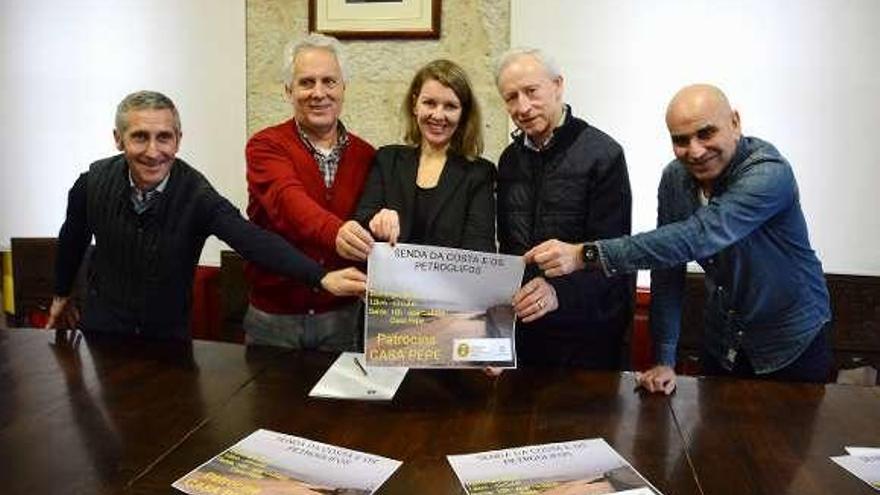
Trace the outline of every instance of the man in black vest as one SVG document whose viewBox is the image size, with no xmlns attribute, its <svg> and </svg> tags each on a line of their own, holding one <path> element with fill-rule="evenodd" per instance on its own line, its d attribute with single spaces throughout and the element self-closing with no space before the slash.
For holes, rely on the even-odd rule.
<svg viewBox="0 0 880 495">
<path fill-rule="evenodd" d="M 501 57 L 496 74 L 496 83 L 507 110 L 518 130 L 499 160 L 497 195 L 498 235 L 501 253 L 521 254 L 549 239 L 565 239 L 568 243 L 630 234 L 631 196 L 626 163 L 621 146 L 606 134 L 574 115 L 570 107 L 563 102 L 563 77 L 558 67 L 546 54 L 534 49 L 513 49 Z M 517 356 L 523 364 L 575 366 L 596 369 L 616 369 L 620 367 L 624 333 L 631 320 L 633 303 L 633 278 L 607 279 L 595 273 L 581 272 L 553 279 L 545 278 L 535 265 L 527 267 L 523 288 L 514 297 L 514 308 L 521 321 L 517 328 Z"/>
<path fill-rule="evenodd" d="M 276 234 L 265 231 L 245 220 L 231 203 L 215 191 L 202 174 L 176 157 L 182 135 L 178 112 L 170 98 L 157 92 L 141 91 L 127 96 L 117 107 L 114 137 L 121 154 L 95 162 L 77 180 L 69 193 L 67 215 L 59 235 L 55 290 L 47 328 L 70 328 L 78 325 L 84 331 L 130 333 L 162 338 L 189 338 L 188 324 L 193 277 L 206 237 L 216 235 L 247 259 L 285 276 L 295 277 L 337 295 L 361 294 L 365 288 L 365 275 L 353 267 L 328 273 Z M 75 275 L 93 235 L 96 244 L 90 267 L 88 287 L 82 319 L 69 298 Z"/>
</svg>

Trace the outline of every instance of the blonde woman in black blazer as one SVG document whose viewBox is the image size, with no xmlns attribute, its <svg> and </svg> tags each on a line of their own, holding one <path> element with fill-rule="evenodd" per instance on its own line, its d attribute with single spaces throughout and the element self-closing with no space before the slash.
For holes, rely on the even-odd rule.
<svg viewBox="0 0 880 495">
<path fill-rule="evenodd" d="M 385 146 L 378 150 L 353 221 L 345 223 L 336 240 L 341 255 L 354 259 L 365 259 L 373 240 L 424 244 L 495 252 L 495 166 L 479 156 L 483 149 L 480 112 L 467 76 L 462 68 L 449 60 L 436 60 L 426 65 L 416 73 L 402 107 L 407 123 L 406 144 Z"/>
</svg>

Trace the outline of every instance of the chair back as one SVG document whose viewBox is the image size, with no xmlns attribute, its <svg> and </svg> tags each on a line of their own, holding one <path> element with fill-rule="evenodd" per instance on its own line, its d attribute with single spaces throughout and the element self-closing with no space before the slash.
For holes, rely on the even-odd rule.
<svg viewBox="0 0 880 495">
<path fill-rule="evenodd" d="M 13 291 L 15 315 L 9 325 L 19 327 L 43 327 L 47 321 L 49 309 L 54 294 L 55 264 L 58 242 L 57 237 L 13 237 L 11 241 Z M 94 246 L 90 246 L 86 252 L 76 278 L 71 296 L 80 307 L 82 306 L 88 270 Z"/>
<path fill-rule="evenodd" d="M 221 340 L 233 342 L 244 342 L 244 336 L 242 323 L 248 304 L 248 294 L 249 288 L 244 273 L 244 259 L 234 251 L 225 250 L 221 252 L 220 281 L 220 300 L 222 311 Z"/>
</svg>

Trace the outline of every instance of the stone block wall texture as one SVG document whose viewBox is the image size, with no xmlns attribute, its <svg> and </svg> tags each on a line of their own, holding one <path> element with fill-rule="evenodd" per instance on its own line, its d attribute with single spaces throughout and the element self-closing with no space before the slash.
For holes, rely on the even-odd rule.
<svg viewBox="0 0 880 495">
<path fill-rule="evenodd" d="M 429 61 L 439 58 L 447 58 L 461 65 L 469 74 L 483 112 L 485 148 L 484 157 L 495 162 L 508 142 L 508 117 L 495 87 L 492 71 L 495 58 L 509 48 L 510 30 L 510 0 L 443 0 L 440 40 L 360 40 L 342 41 L 346 48 L 351 80 L 347 88 L 342 118 L 348 128 L 375 146 L 401 142 L 403 123 L 400 107 L 408 85 L 416 70 Z M 249 136 L 263 128 L 290 118 L 292 114 L 290 103 L 285 100 L 280 76 L 281 54 L 287 41 L 304 36 L 308 30 L 308 0 L 247 0 L 247 127 Z"/>
</svg>

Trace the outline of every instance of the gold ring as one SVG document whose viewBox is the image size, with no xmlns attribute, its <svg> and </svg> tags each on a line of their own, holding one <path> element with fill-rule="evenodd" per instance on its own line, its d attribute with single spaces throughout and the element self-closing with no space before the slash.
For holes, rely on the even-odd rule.
<svg viewBox="0 0 880 495">
<path fill-rule="evenodd" d="M 539 309 L 543 309 L 544 307 L 544 303 L 542 299 L 539 299 L 536 304 L 538 305 Z"/>
</svg>

